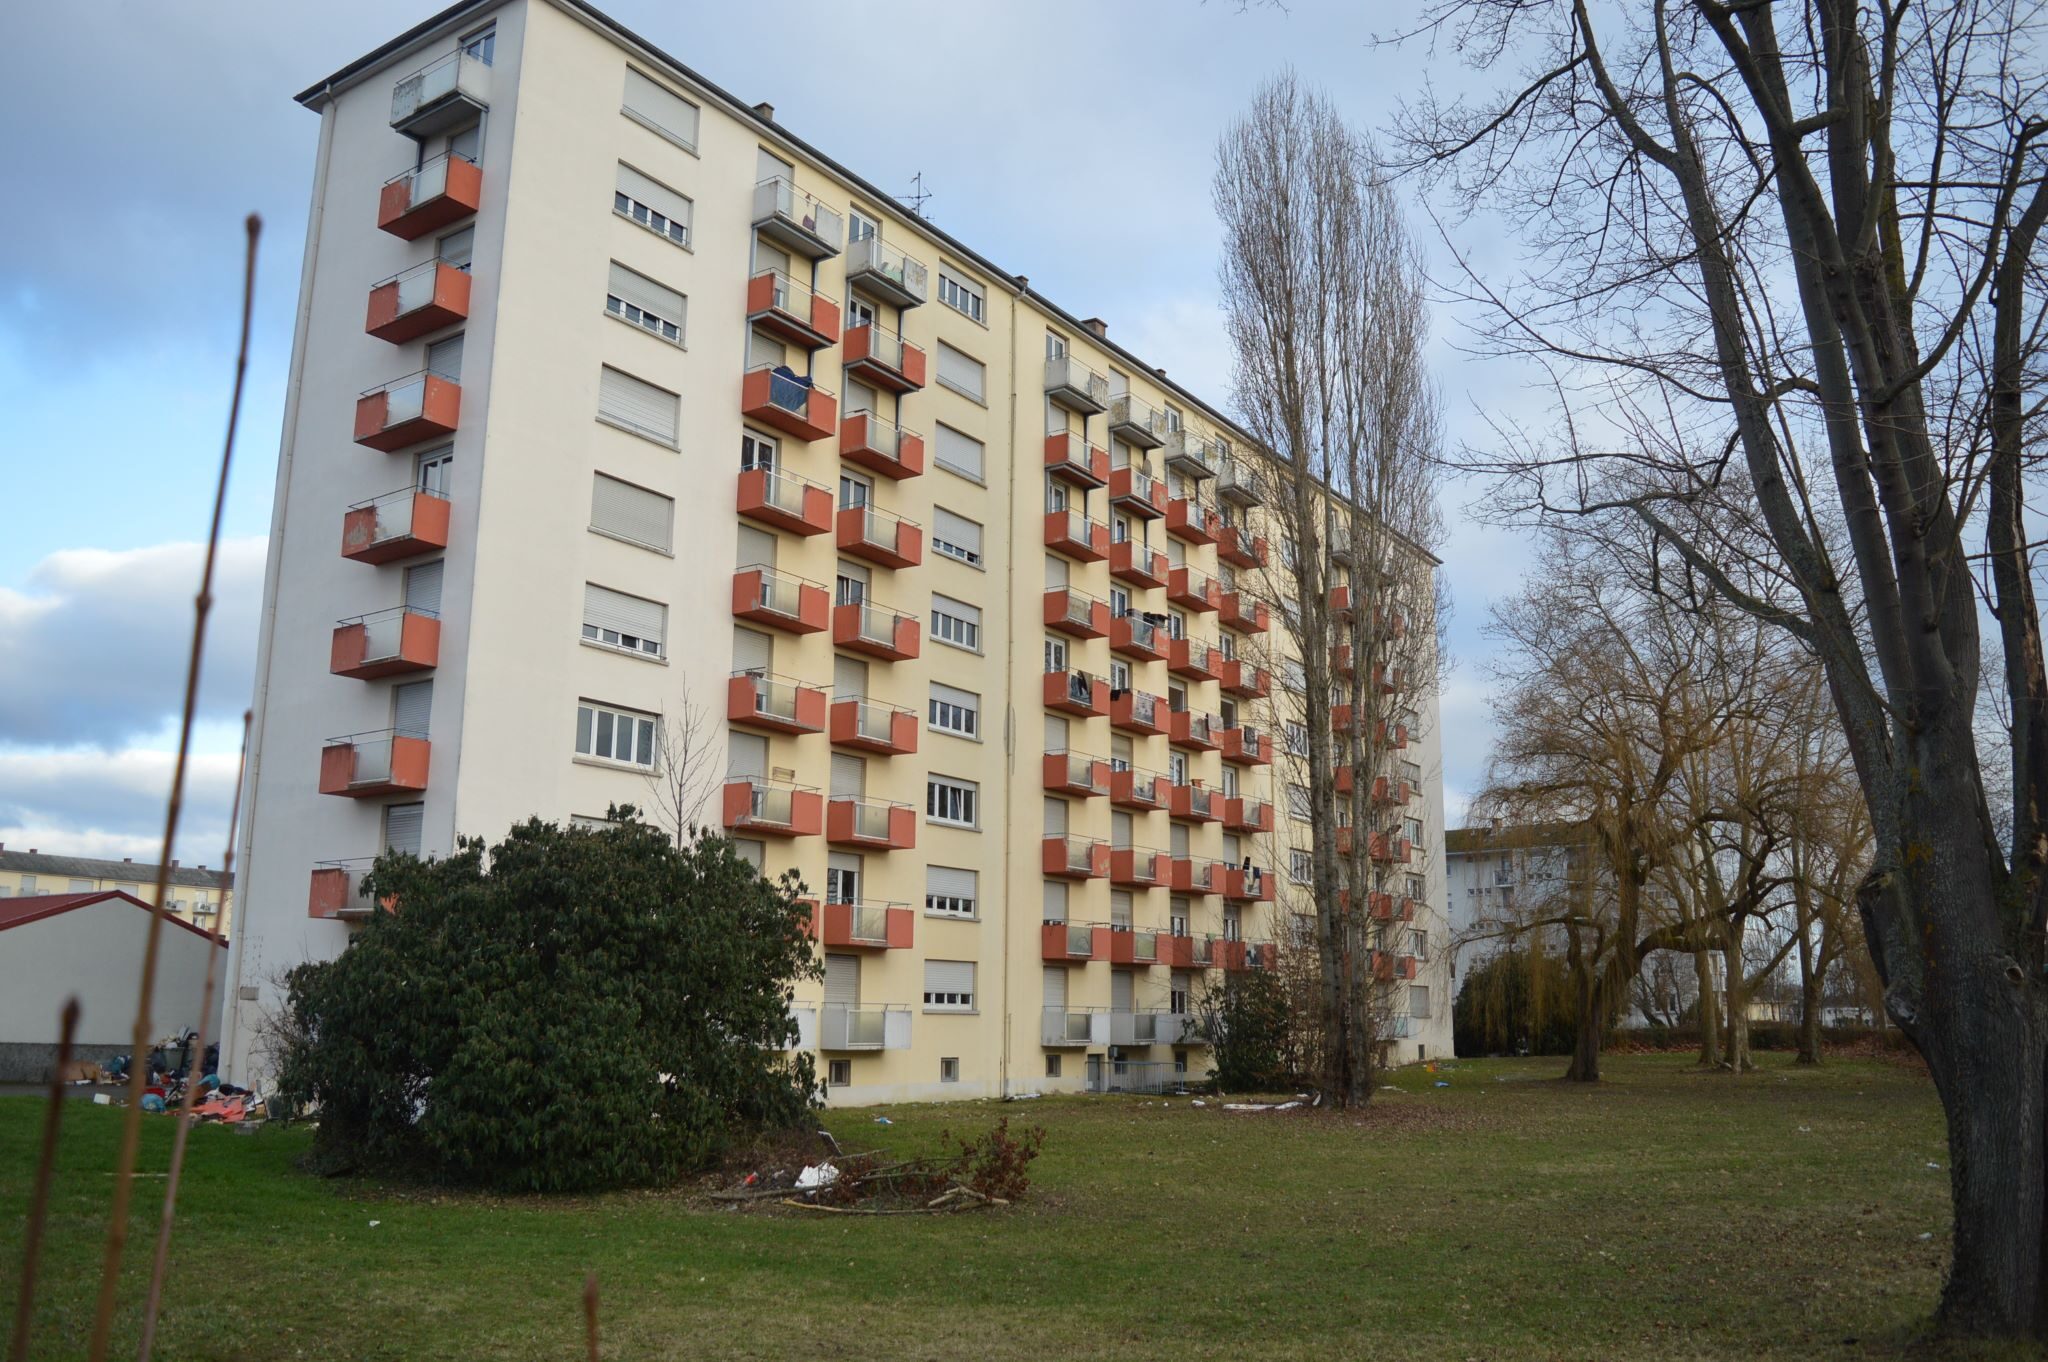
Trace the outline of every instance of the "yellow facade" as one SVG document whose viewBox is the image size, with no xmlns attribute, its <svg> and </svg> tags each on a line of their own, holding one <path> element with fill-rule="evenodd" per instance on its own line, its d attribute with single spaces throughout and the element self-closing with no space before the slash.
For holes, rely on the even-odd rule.
<svg viewBox="0 0 2048 1362">
<path fill-rule="evenodd" d="M 148 903 L 156 903 L 155 865 L 0 849 L 0 898 L 120 890 Z M 224 936 L 229 933 L 232 910 L 232 892 L 221 883 L 221 875 L 203 868 L 174 867 L 167 897 L 170 913 L 206 931 L 217 925 Z"/>
</svg>

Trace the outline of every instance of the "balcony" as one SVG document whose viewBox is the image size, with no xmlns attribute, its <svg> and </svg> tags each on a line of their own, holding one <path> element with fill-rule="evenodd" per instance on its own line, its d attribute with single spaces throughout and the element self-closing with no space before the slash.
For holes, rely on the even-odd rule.
<svg viewBox="0 0 2048 1362">
<path fill-rule="evenodd" d="M 1072 752 L 1046 752 L 1042 759 L 1042 779 L 1044 789 L 1051 792 L 1084 798 L 1107 795 L 1110 771 L 1107 761 Z"/>
<path fill-rule="evenodd" d="M 841 552 L 885 567 L 897 569 L 913 567 L 924 561 L 924 538 L 921 526 L 868 504 L 842 507 L 837 514 L 837 546 Z"/>
<path fill-rule="evenodd" d="M 1224 761 L 1239 765 L 1260 766 L 1270 765 L 1273 757 L 1271 736 L 1250 725 L 1223 728 L 1220 732 L 1220 752 Z"/>
<path fill-rule="evenodd" d="M 825 587 L 764 567 L 749 567 L 736 573 L 733 580 L 733 613 L 735 617 L 796 634 L 820 633 L 830 625 L 829 595 Z"/>
<path fill-rule="evenodd" d="M 870 1006 L 827 1002 L 823 1005 L 819 1019 L 818 1048 L 825 1052 L 907 1050 L 911 1045 L 912 1014 L 907 1006 Z"/>
<path fill-rule="evenodd" d="M 1220 741 L 1218 723 L 1214 716 L 1202 712 L 1183 709 L 1173 712 L 1169 717 L 1169 737 L 1172 744 L 1198 751 L 1213 751 L 1219 749 Z"/>
<path fill-rule="evenodd" d="M 1159 963 L 1170 968 L 1186 969 L 1204 966 L 1208 963 L 1208 944 L 1206 940 L 1198 941 L 1195 937 L 1167 932 L 1158 934 L 1158 947 Z"/>
<path fill-rule="evenodd" d="M 365 333 L 393 344 L 402 344 L 463 320 L 468 316 L 472 281 L 469 272 L 438 260 L 401 273 L 372 287 L 368 298 Z"/>
<path fill-rule="evenodd" d="M 1263 537 L 1256 536 L 1243 526 L 1219 525 L 1216 541 L 1219 560 L 1241 568 L 1254 569 L 1265 567 L 1270 559 L 1268 541 Z"/>
<path fill-rule="evenodd" d="M 389 123 L 394 131 L 420 140 L 476 122 L 489 107 L 491 66 L 481 57 L 460 49 L 395 82 Z"/>
<path fill-rule="evenodd" d="M 1241 589 L 1223 593 L 1220 601 L 1219 620 L 1222 625 L 1249 634 L 1266 633 L 1270 626 L 1269 610 L 1265 602 L 1257 600 Z"/>
<path fill-rule="evenodd" d="M 1087 489 L 1099 488 L 1107 484 L 1110 472 L 1108 451 L 1090 445 L 1083 433 L 1064 431 L 1046 436 L 1045 453 L 1046 472 L 1052 477 L 1071 486 Z"/>
<path fill-rule="evenodd" d="M 911 805 L 846 796 L 834 796 L 827 802 L 825 838 L 831 845 L 878 851 L 906 850 L 915 847 L 917 818 L 916 810 Z"/>
<path fill-rule="evenodd" d="M 1167 796 L 1163 791 L 1164 777 L 1157 774 L 1140 772 L 1134 769 L 1112 770 L 1110 777 L 1110 799 L 1113 806 L 1142 812 L 1154 811 L 1166 807 Z"/>
<path fill-rule="evenodd" d="M 917 752 L 919 743 L 919 720 L 916 712 L 859 698 L 833 700 L 829 715 L 830 741 L 833 746 L 885 756 L 907 755 Z"/>
<path fill-rule="evenodd" d="M 1222 531 L 1221 519 L 1214 509 L 1205 503 L 1193 498 L 1172 498 L 1168 504 L 1165 528 L 1167 532 L 1188 543 L 1199 545 L 1215 543 Z"/>
<path fill-rule="evenodd" d="M 1272 902 L 1276 899 L 1277 879 L 1262 868 L 1224 865 L 1219 867 L 1221 894 L 1226 900 L 1238 902 Z"/>
<path fill-rule="evenodd" d="M 442 621 L 435 614 L 402 606 L 340 621 L 331 637 L 330 672 L 335 675 L 366 680 L 430 670 L 437 666 Z"/>
<path fill-rule="evenodd" d="M 1173 674 L 1195 681 L 1218 680 L 1223 659 L 1219 648 L 1204 640 L 1187 637 L 1170 639 L 1168 658 L 1169 669 Z"/>
<path fill-rule="evenodd" d="M 1048 512 L 1045 518 L 1045 540 L 1047 547 L 1083 562 L 1098 562 L 1108 558 L 1110 547 L 1110 530 L 1106 524 L 1089 520 L 1082 511 L 1070 508 Z"/>
<path fill-rule="evenodd" d="M 814 292 L 810 287 L 776 270 L 763 270 L 749 279 L 746 301 L 747 319 L 754 328 L 806 351 L 814 351 L 839 342 L 841 332 L 841 310 L 837 301 Z"/>
<path fill-rule="evenodd" d="M 924 349 L 873 323 L 865 323 L 846 330 L 842 359 L 847 373 L 879 389 L 900 394 L 921 390 L 927 382 L 927 356 Z"/>
<path fill-rule="evenodd" d="M 1270 673 L 1264 668 L 1246 659 L 1228 659 L 1219 677 L 1223 691 L 1236 697 L 1247 699 L 1263 699 L 1271 695 Z"/>
<path fill-rule="evenodd" d="M 828 949 L 842 948 L 887 950 L 912 948 L 914 935 L 914 916 L 908 905 L 882 902 L 836 902 L 828 901 L 814 909 L 814 936 Z"/>
<path fill-rule="evenodd" d="M 1212 612 L 1219 609 L 1222 595 L 1221 586 L 1215 579 L 1195 568 L 1181 566 L 1170 569 L 1167 591 L 1169 601 L 1198 612 Z"/>
<path fill-rule="evenodd" d="M 1372 788 L 1373 803 L 1384 805 L 1405 804 L 1415 797 L 1418 787 L 1404 779 L 1381 776 L 1375 778 Z"/>
<path fill-rule="evenodd" d="M 1099 638 L 1108 635 L 1110 623 L 1108 603 L 1069 588 L 1053 588 L 1044 593 L 1043 623 L 1049 628 L 1078 638 Z"/>
<path fill-rule="evenodd" d="M 732 724 L 796 735 L 823 732 L 827 722 L 828 698 L 824 689 L 793 680 L 760 673 L 744 672 L 729 677 L 727 718 Z"/>
<path fill-rule="evenodd" d="M 380 230 L 409 241 L 438 231 L 478 212 L 481 195 L 481 171 L 473 161 L 451 153 L 434 158 L 387 180 L 380 191 L 376 223 Z"/>
<path fill-rule="evenodd" d="M 806 259 L 817 260 L 840 254 L 843 224 L 839 215 L 780 175 L 756 183 L 753 202 L 753 226 L 758 232 Z"/>
<path fill-rule="evenodd" d="M 1111 855 L 1110 878 L 1113 885 L 1142 889 L 1154 888 L 1166 882 L 1170 873 L 1170 857 L 1164 853 L 1142 848 L 1113 848 Z"/>
<path fill-rule="evenodd" d="M 1409 864 L 1412 858 L 1412 843 L 1405 837 L 1385 832 L 1372 834 L 1368 842 L 1368 854 L 1373 861 L 1385 864 Z"/>
<path fill-rule="evenodd" d="M 928 269 L 923 263 L 884 243 L 877 234 L 853 240 L 846 254 L 845 269 L 847 283 L 900 308 L 921 306 L 928 298 Z"/>
<path fill-rule="evenodd" d="M 1169 431 L 1165 413 L 1129 393 L 1113 398 L 1109 405 L 1109 429 L 1111 434 L 1134 446 L 1146 449 L 1157 448 L 1166 442 Z"/>
<path fill-rule="evenodd" d="M 429 739 L 388 729 L 330 739 L 321 751 L 318 788 L 321 794 L 357 798 L 374 797 L 421 792 L 427 788 L 431 749 Z"/>
<path fill-rule="evenodd" d="M 1341 620 L 1349 620 L 1353 605 L 1352 588 L 1347 584 L 1332 585 L 1328 590 L 1328 609 L 1333 618 Z"/>
<path fill-rule="evenodd" d="M 1110 705 L 1107 680 L 1076 670 L 1044 672 L 1043 691 L 1044 706 L 1049 710 L 1081 718 L 1101 717 L 1109 713 Z"/>
<path fill-rule="evenodd" d="M 1165 442 L 1167 467 L 1185 477 L 1200 480 L 1217 476 L 1217 450 L 1214 442 L 1183 428 L 1169 431 Z"/>
<path fill-rule="evenodd" d="M 1209 823 L 1219 821 L 1222 814 L 1223 797 L 1207 787 L 1188 783 L 1176 783 L 1169 786 L 1168 814 L 1175 819 L 1197 823 Z"/>
<path fill-rule="evenodd" d="M 1143 736 L 1153 736 L 1166 732 L 1167 713 L 1165 702 L 1158 696 L 1142 691 L 1131 690 L 1111 694 L 1109 711 L 1112 728 Z"/>
<path fill-rule="evenodd" d="M 1413 980 L 1419 976 L 1419 961 L 1413 955 L 1396 955 L 1387 951 L 1373 950 L 1370 960 L 1373 979 L 1383 982 L 1398 980 Z"/>
<path fill-rule="evenodd" d="M 1109 1044 L 1109 1013 L 1101 1010 L 1071 1010 L 1046 1007 L 1042 1014 L 1041 1038 L 1043 1047 L 1052 1048 L 1083 1048 Z"/>
<path fill-rule="evenodd" d="M 1042 842 L 1042 869 L 1046 876 L 1073 879 L 1103 878 L 1108 875 L 1111 849 L 1106 843 L 1090 839 L 1068 836 L 1045 836 Z"/>
<path fill-rule="evenodd" d="M 1273 943 L 1250 942 L 1218 938 L 1211 941 L 1211 966 L 1232 972 L 1272 969 L 1277 963 L 1277 950 Z"/>
<path fill-rule="evenodd" d="M 451 435 L 457 430 L 461 397 L 460 385 L 437 374 L 421 371 L 365 391 L 359 397 L 355 412 L 353 442 L 387 453 L 429 440 Z"/>
<path fill-rule="evenodd" d="M 345 514 L 341 556 L 356 562 L 380 566 L 444 548 L 448 546 L 451 504 L 444 495 L 411 487 L 351 506 Z"/>
<path fill-rule="evenodd" d="M 725 829 L 756 835 L 781 836 L 816 836 L 823 828 L 823 798 L 817 790 L 762 778 L 731 778 L 723 786 L 722 821 Z"/>
<path fill-rule="evenodd" d="M 1177 857 L 1171 861 L 1169 886 L 1173 893 L 1193 895 L 1214 895 L 1218 888 L 1215 862 L 1188 857 Z"/>
<path fill-rule="evenodd" d="M 396 896 L 386 896 L 374 905 L 360 894 L 362 878 L 374 865 L 374 857 L 317 862 L 310 876 L 308 918 L 327 920 L 366 917 L 378 907 L 390 912 L 396 909 Z"/>
<path fill-rule="evenodd" d="M 743 379 L 742 416 L 806 441 L 821 440 L 835 433 L 838 403 L 834 394 L 793 373 L 785 366 L 762 366 L 747 370 Z"/>
<path fill-rule="evenodd" d="M 916 618 L 867 602 L 850 602 L 833 607 L 831 619 L 833 642 L 837 647 L 887 661 L 902 661 L 918 657 L 921 645 L 920 623 Z"/>
<path fill-rule="evenodd" d="M 1110 401 L 1108 379 L 1068 355 L 1048 356 L 1045 363 L 1045 384 L 1047 398 L 1060 407 L 1086 417 L 1107 411 Z"/>
<path fill-rule="evenodd" d="M 871 412 L 858 411 L 846 414 L 840 429 L 840 454 L 842 459 L 892 479 L 902 479 L 921 475 L 925 467 L 925 441 L 921 435 L 901 428 Z"/>
<path fill-rule="evenodd" d="M 1263 490 L 1258 475 L 1244 463 L 1233 460 L 1221 464 L 1216 490 L 1218 496 L 1241 507 L 1258 505 L 1263 499 Z"/>
<path fill-rule="evenodd" d="M 738 480 L 736 509 L 739 515 L 806 538 L 832 530 L 833 495 L 830 489 L 782 470 L 757 467 L 741 470 Z"/>
<path fill-rule="evenodd" d="M 1110 1019 L 1110 1044 L 1118 1046 L 1149 1046 L 1160 1041 L 1161 1024 L 1165 1019 L 1164 1013 L 1149 1010 L 1122 1012 L 1113 1010 L 1108 1014 Z"/>
<path fill-rule="evenodd" d="M 1082 962 L 1107 958 L 1109 928 L 1061 921 L 1043 923 L 1041 931 L 1042 959 L 1049 962 Z"/>
<path fill-rule="evenodd" d="M 1133 612 L 1111 620 L 1110 645 L 1113 651 L 1139 662 L 1159 661 L 1165 659 L 1168 640 L 1163 627 L 1145 616 Z"/>
<path fill-rule="evenodd" d="M 1157 588 L 1167 584 L 1169 573 L 1168 559 L 1165 553 L 1151 548 L 1145 543 L 1135 540 L 1124 540 L 1113 544 L 1110 559 L 1110 572 L 1113 577 L 1141 588 Z"/>
<path fill-rule="evenodd" d="M 1166 514 L 1167 490 L 1164 483 L 1136 467 L 1127 466 L 1111 470 L 1109 486 L 1111 504 L 1142 519 L 1156 519 Z"/>
<path fill-rule="evenodd" d="M 1222 820 L 1226 831 L 1246 833 L 1271 832 L 1275 826 L 1273 805 L 1269 801 L 1234 795 L 1225 800 Z"/>
<path fill-rule="evenodd" d="M 1416 900 L 1386 892 L 1375 892 L 1368 895 L 1366 900 L 1369 914 L 1375 921 L 1411 923 L 1417 911 Z"/>
</svg>

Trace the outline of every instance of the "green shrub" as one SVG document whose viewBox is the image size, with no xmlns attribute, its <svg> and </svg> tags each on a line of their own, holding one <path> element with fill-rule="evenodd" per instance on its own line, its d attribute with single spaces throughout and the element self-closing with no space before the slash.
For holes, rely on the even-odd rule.
<svg viewBox="0 0 2048 1362">
<path fill-rule="evenodd" d="M 1227 975 L 1214 1005 L 1212 1052 L 1215 1082 L 1220 1090 L 1242 1092 L 1271 1090 L 1289 1083 L 1284 1057 L 1291 1022 L 1286 988 L 1277 973 L 1260 970 Z"/>
<path fill-rule="evenodd" d="M 566 1191 L 661 1182 L 714 1161 L 738 1133 L 802 1120 L 817 1087 L 811 1057 L 783 1053 L 795 1036 L 787 1005 L 794 980 L 818 975 L 795 875 L 772 885 L 723 838 L 703 834 L 685 848 L 622 809 L 600 830 L 569 829 L 532 819 L 486 850 L 482 839 L 461 838 L 452 857 L 430 862 L 387 854 L 366 878 L 364 895 L 395 910 L 374 913 L 340 957 L 291 970 L 278 1087 L 286 1105 L 318 1109 L 315 1159 L 331 1168 L 405 1170 L 448 1181 L 506 1189 Z"/>
<path fill-rule="evenodd" d="M 1496 954 L 1469 972 L 1458 992 L 1453 1009 L 1453 1036 L 1456 1055 L 1468 1057 L 1502 1054 L 1570 1055 L 1578 1034 L 1564 965 L 1554 958 L 1521 950 Z"/>
</svg>

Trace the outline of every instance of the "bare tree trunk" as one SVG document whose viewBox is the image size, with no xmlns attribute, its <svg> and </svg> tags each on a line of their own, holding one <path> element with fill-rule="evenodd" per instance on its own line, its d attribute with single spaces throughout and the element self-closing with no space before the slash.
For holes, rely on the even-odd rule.
<svg viewBox="0 0 2048 1362">
<path fill-rule="evenodd" d="M 1723 955 L 1725 982 L 1726 1041 L 1725 1065 L 1738 1076 L 1754 1067 L 1749 1048 L 1749 988 L 1742 954 L 1747 925 L 1739 915 L 1724 927 Z"/>
<path fill-rule="evenodd" d="M 1692 952 L 1698 993 L 1697 1020 L 1700 1030 L 1700 1053 L 1698 1062 L 1701 1067 L 1718 1068 L 1722 1060 L 1720 1012 L 1711 952 L 1703 947 Z"/>
</svg>

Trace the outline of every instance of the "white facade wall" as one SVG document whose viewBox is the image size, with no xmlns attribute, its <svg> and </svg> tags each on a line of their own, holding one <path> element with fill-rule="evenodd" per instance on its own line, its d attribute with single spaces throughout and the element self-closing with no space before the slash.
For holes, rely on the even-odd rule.
<svg viewBox="0 0 2048 1362">
<path fill-rule="evenodd" d="M 151 913 L 147 907 L 123 898 L 109 898 L 0 930 L 0 1046 L 52 1046 L 60 1036 L 60 1014 L 68 998 L 77 996 L 82 1007 L 73 1052 L 78 1059 L 98 1060 L 129 1051 Z M 215 949 L 205 935 L 187 926 L 170 921 L 162 925 L 152 1013 L 145 1031 L 150 1041 L 200 1026 L 207 955 Z M 204 1029 L 218 1036 L 217 1017 Z"/>
</svg>

